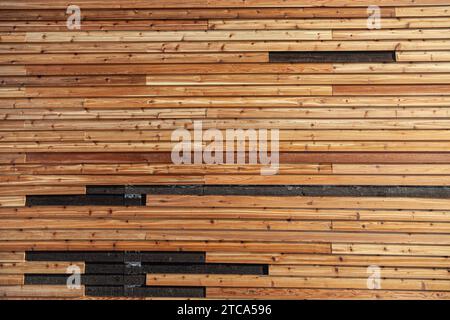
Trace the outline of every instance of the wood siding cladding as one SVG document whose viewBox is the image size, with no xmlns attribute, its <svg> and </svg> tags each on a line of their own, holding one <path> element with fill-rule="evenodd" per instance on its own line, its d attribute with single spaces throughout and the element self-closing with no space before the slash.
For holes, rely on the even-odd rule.
<svg viewBox="0 0 450 320">
<path fill-rule="evenodd" d="M 448 0 L 291 0 L 135 0 L 78 0 L 81 11 L 81 30 L 67 30 L 67 7 L 71 1 L 1 0 L 0 9 L 0 297 L 6 299 L 178 298 L 327 299 L 450 299 L 450 181 L 450 4 Z M 202 121 L 204 129 L 280 129 L 280 166 L 278 175 L 260 176 L 261 166 L 245 164 L 213 165 L 205 164 L 175 165 L 171 159 L 173 129 L 184 128 L 192 134 L 195 121 Z M 82 269 L 82 288 L 68 290 L 66 269 L 74 262 Z M 369 266 L 381 268 L 381 290 L 371 290 L 366 286 Z M 368 5 L 380 6 L 381 29 L 367 28 L 373 14 Z M 254 155 L 247 149 L 246 160 Z"/>
</svg>

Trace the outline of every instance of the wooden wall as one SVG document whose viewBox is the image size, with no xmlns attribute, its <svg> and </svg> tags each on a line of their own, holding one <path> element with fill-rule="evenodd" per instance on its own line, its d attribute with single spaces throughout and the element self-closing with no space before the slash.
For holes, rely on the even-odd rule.
<svg viewBox="0 0 450 320">
<path fill-rule="evenodd" d="M 134 0 L 18 1 L 0 0 L 0 298 L 77 298 L 107 297 L 158 298 L 166 297 L 286 299 L 450 299 L 450 1 L 446 0 L 226 0 Z M 178 128 L 192 129 L 195 120 L 202 120 L 204 129 L 257 128 L 280 129 L 280 173 L 272 176 L 260 176 L 261 165 L 174 165 L 170 159 L 172 131 Z M 75 262 L 83 272 L 81 289 L 71 291 L 65 285 L 67 267 Z M 81 6 L 81 30 L 68 30 L 66 8 L 70 3 Z M 381 6 L 381 29 L 367 29 L 368 5 Z M 381 268 L 381 289 L 370 290 L 367 285 L 371 265 Z M 175 260 L 185 267 L 176 269 L 170 264 Z"/>
</svg>

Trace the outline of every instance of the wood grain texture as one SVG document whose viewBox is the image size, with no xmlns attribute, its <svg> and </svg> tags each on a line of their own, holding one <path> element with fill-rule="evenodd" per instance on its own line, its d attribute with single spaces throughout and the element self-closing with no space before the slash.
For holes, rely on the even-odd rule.
<svg viewBox="0 0 450 320">
<path fill-rule="evenodd" d="M 341 289 L 345 288 L 356 289 L 363 289 L 367 288 L 367 278 L 353 278 L 349 279 L 343 278 L 313 278 L 315 277 L 308 278 L 297 276 L 291 276 L 287 277 L 279 276 L 248 276 L 244 275 L 240 276 L 230 275 L 189 275 L 149 274 L 147 277 L 147 285 L 179 285 L 196 286 L 221 287 L 241 287 L 264 288 L 282 287 L 283 288 L 330 288 Z M 398 279 L 384 279 L 381 281 L 383 287 L 388 290 L 444 291 L 449 290 L 449 285 L 448 281 L 442 280 L 426 280 Z"/>
<path fill-rule="evenodd" d="M 67 0 L 0 1 L 0 296 L 4 299 L 198 298 L 219 299 L 449 299 L 450 277 L 450 36 L 450 6 L 447 0 L 291 0 L 133 0 L 78 0 L 81 11 L 81 29 L 67 30 Z M 262 163 L 248 163 L 255 155 L 255 136 L 249 137 L 240 163 L 213 164 L 202 161 L 190 164 L 175 164 L 172 159 L 174 129 L 185 129 L 184 134 L 194 136 L 197 121 L 201 121 L 204 130 L 217 129 L 224 137 L 226 155 L 236 157 L 236 137 L 225 137 L 228 129 L 279 129 L 279 165 L 277 175 L 261 175 Z M 64 285 L 67 267 L 76 263 L 86 275 L 82 289 L 70 290 Z M 76 261 L 43 259 L 33 262 L 33 251 L 60 252 L 61 256 L 85 257 Z M 371 266 L 381 271 L 381 290 L 372 290 L 366 285 Z M 185 253 L 201 257 L 200 261 L 177 261 L 173 266 L 171 258 Z M 169 256 L 164 264 L 139 260 L 145 255 Z M 370 5 L 380 6 L 381 28 L 374 23 Z M 196 156 L 191 148 L 186 155 Z M 199 146 L 207 147 L 205 138 Z"/>
<path fill-rule="evenodd" d="M 409 291 L 375 290 L 354 290 L 348 289 L 344 290 L 328 289 L 278 289 L 256 288 L 225 288 L 215 287 L 207 289 L 207 297 L 219 299 L 292 299 L 315 300 L 321 299 L 330 300 L 347 300 L 351 299 L 364 300 L 429 300 L 438 299 L 447 300 L 450 298 L 447 292 L 431 292 Z"/>
</svg>

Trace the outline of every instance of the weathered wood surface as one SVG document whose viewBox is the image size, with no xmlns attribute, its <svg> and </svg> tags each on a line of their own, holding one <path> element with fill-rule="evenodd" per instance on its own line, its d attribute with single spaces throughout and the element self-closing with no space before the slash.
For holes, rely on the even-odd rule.
<svg viewBox="0 0 450 320">
<path fill-rule="evenodd" d="M 81 30 L 69 30 L 66 25 L 68 0 L 1 0 L 0 13 L 0 297 L 6 299 L 72 299 L 142 297 L 292 299 L 450 299 L 450 178 L 450 6 L 447 0 L 292 0 L 170 0 L 164 1 L 80 0 Z M 224 135 L 227 129 L 279 129 L 280 167 L 277 175 L 261 176 L 262 164 L 174 164 L 171 158 L 173 129 L 184 128 L 193 133 L 195 121 L 201 121 L 204 129 L 218 128 Z M 203 273 L 193 274 L 194 267 L 149 272 L 141 270 L 137 289 L 111 289 L 111 283 L 126 283 L 123 269 L 109 252 L 129 252 L 194 252 L 204 259 Z M 109 257 L 104 268 L 88 265 L 93 261 L 29 261 L 27 251 L 76 251 L 93 253 L 89 257 Z M 90 269 L 101 273 L 83 279 L 87 284 L 77 291 L 66 288 L 64 276 L 73 262 L 89 275 Z M 366 287 L 371 265 L 381 268 L 381 290 Z M 374 26 L 368 5 L 380 5 L 381 29 L 369 29 Z M 263 268 L 267 274 L 246 274 L 226 264 Z M 208 264 L 226 265 L 234 274 L 208 274 Z M 280 195 L 279 187 L 310 188 Z M 255 155 L 252 148 L 246 146 L 245 160 Z M 239 186 L 242 193 L 234 194 L 229 185 Z M 333 195 L 341 187 L 350 188 Z"/>
</svg>

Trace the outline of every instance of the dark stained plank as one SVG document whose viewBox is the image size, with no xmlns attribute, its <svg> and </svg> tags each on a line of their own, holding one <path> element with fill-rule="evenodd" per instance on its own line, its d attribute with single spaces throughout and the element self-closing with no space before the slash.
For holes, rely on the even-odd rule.
<svg viewBox="0 0 450 320">
<path fill-rule="evenodd" d="M 109 275 L 81 275 L 81 285 L 104 286 L 119 286 L 124 284 L 124 275 L 107 274 Z M 66 285 L 69 275 L 54 275 L 32 274 L 26 274 L 24 281 L 26 285 Z M 139 280 L 141 281 L 129 281 L 129 284 L 141 285 L 145 285 L 145 276 L 141 276 L 140 279 L 136 276 L 131 279 Z"/>
<path fill-rule="evenodd" d="M 96 194 L 115 194 L 133 190 L 134 193 L 145 194 L 191 195 L 242 195 L 265 196 L 342 196 L 385 197 L 441 198 L 450 198 L 450 187 L 443 186 L 439 187 L 421 186 L 337 186 L 282 185 L 261 185 L 257 186 L 245 185 L 190 185 L 162 186 L 155 185 L 151 186 L 87 186 L 87 193 Z"/>
<path fill-rule="evenodd" d="M 85 206 L 100 206 L 104 205 L 125 206 L 130 205 L 139 206 L 145 204 L 145 199 L 139 195 L 125 195 L 121 194 L 113 195 L 109 194 L 105 195 L 94 195 L 46 195 L 45 196 L 35 195 L 27 196 L 26 203 L 27 206 L 64 206 L 68 205 Z"/>
<path fill-rule="evenodd" d="M 101 262 L 122 262 L 124 259 L 124 252 L 92 251 L 28 251 L 26 253 L 26 261 L 61 261 L 94 262 L 92 261 Z"/>
<path fill-rule="evenodd" d="M 325 51 L 321 52 L 317 51 L 311 52 L 302 52 L 287 51 L 283 52 L 269 52 L 269 61 L 272 63 L 346 63 L 391 62 L 395 62 L 395 52 L 391 51 Z"/>
<path fill-rule="evenodd" d="M 202 287 L 142 287 L 126 286 L 124 289 L 124 295 L 128 297 L 157 297 L 162 298 L 166 297 L 173 298 L 205 298 L 205 289 Z M 91 290 L 88 286 L 87 290 L 88 294 L 91 293 L 98 293 L 94 290 Z"/>
<path fill-rule="evenodd" d="M 196 264 L 172 264 L 160 265 L 146 264 L 142 266 L 142 270 L 146 273 L 158 273 L 193 274 L 229 274 L 244 275 L 242 274 L 251 275 L 267 275 L 268 271 L 267 266 L 263 265 L 251 264 L 202 264 L 204 265 Z"/>
</svg>

